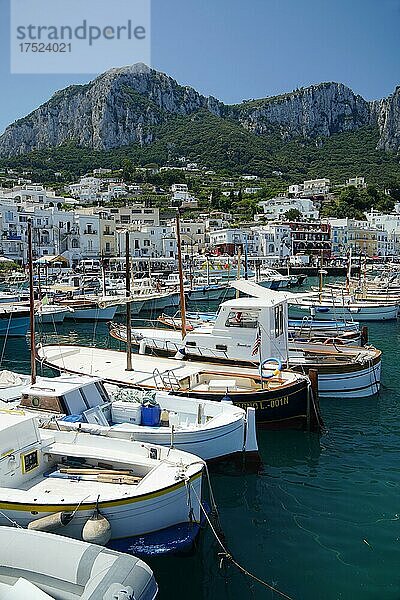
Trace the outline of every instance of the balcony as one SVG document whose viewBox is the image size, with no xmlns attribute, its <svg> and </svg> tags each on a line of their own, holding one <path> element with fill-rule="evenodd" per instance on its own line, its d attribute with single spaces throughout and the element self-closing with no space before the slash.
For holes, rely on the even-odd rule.
<svg viewBox="0 0 400 600">
<path fill-rule="evenodd" d="M 83 232 L 84 235 L 97 235 L 97 230 L 91 230 L 85 229 Z"/>
</svg>

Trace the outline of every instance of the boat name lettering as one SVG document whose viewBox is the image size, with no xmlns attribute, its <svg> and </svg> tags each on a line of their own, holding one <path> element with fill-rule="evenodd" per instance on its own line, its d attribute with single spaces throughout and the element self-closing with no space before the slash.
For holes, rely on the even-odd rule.
<svg viewBox="0 0 400 600">
<path fill-rule="evenodd" d="M 249 407 L 253 408 L 257 410 L 262 410 L 270 408 L 275 408 L 289 404 L 289 397 L 285 395 L 285 397 L 268 400 L 252 402 L 235 402 L 235 405 L 241 408 L 245 409 Z"/>
</svg>

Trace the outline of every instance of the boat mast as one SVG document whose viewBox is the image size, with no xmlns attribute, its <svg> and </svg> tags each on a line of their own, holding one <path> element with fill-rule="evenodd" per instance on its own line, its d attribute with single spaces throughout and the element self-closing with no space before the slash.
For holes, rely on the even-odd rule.
<svg viewBox="0 0 400 600">
<path fill-rule="evenodd" d="M 104 298 L 106 295 L 106 281 L 105 262 L 104 254 L 102 251 L 101 258 L 101 263 L 102 283 L 102 292 Z"/>
<path fill-rule="evenodd" d="M 34 303 L 33 267 L 32 244 L 32 223 L 30 218 L 28 221 L 28 258 L 29 280 L 29 286 L 30 294 L 29 298 L 30 316 L 30 333 L 31 355 L 31 383 L 33 386 L 36 382 L 35 337 L 35 326 Z"/>
<path fill-rule="evenodd" d="M 244 255 L 245 265 L 244 279 L 247 280 L 248 280 L 248 238 L 247 233 L 245 233 L 244 244 Z"/>
<path fill-rule="evenodd" d="M 321 304 L 322 300 L 323 282 L 323 273 L 324 275 L 323 266 L 323 251 L 321 251 L 320 261 L 319 280 L 319 301 Z"/>
<path fill-rule="evenodd" d="M 352 262 L 352 249 L 350 246 L 349 253 L 348 264 L 348 268 L 346 276 L 346 292 L 349 293 L 350 289 L 351 274 Z"/>
<path fill-rule="evenodd" d="M 241 262 L 242 246 L 240 245 L 238 245 L 237 264 L 237 280 L 240 280 L 241 276 Z M 236 298 L 237 300 L 240 296 L 240 292 L 237 288 L 236 293 Z"/>
<path fill-rule="evenodd" d="M 127 337 L 126 341 L 127 355 L 127 362 L 126 371 L 132 371 L 132 342 L 131 319 L 131 305 L 130 301 L 131 291 L 131 283 L 130 276 L 131 278 L 130 267 L 130 246 L 129 232 L 130 231 L 126 230 L 125 237 L 125 244 L 126 248 L 125 259 L 125 273 L 126 295 L 126 327 Z"/>
<path fill-rule="evenodd" d="M 179 280 L 180 298 L 181 327 L 182 339 L 184 339 L 186 335 L 186 309 L 185 305 L 184 284 L 183 278 L 182 259 L 181 242 L 180 219 L 180 210 L 178 206 L 176 213 L 176 229 L 177 243 L 178 265 Z"/>
</svg>

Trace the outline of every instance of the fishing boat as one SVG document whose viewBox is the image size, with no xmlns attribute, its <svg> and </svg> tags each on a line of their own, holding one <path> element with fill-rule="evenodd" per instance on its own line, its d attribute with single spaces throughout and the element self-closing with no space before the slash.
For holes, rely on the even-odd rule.
<svg viewBox="0 0 400 600">
<path fill-rule="evenodd" d="M 158 587 L 151 569 L 141 559 L 96 545 L 48 533 L 13 527 L 0 526 L 0 599 L 19 600 L 93 600 L 103 598 L 118 598 L 142 600 L 153 600 L 157 597 Z"/>
<path fill-rule="evenodd" d="M 146 536 L 192 524 L 194 535 L 201 519 L 199 501 L 201 497 L 203 461 L 197 457 L 178 450 L 145 443 L 72 431 L 38 428 L 37 417 L 17 410 L 11 410 L 0 413 L 0 446 L 3 450 L 0 459 L 0 525 L 6 525 L 13 522 L 22 527 L 42 531 L 51 531 L 80 540 L 110 546 L 127 537 L 134 546 L 139 536 L 142 547 L 146 545 Z"/>
<path fill-rule="evenodd" d="M 63 323 L 65 318 L 74 312 L 70 306 L 62 306 L 51 304 L 47 304 L 39 303 L 35 308 L 35 315 L 37 320 L 42 324 L 59 324 Z"/>
<path fill-rule="evenodd" d="M 248 408 L 247 412 L 226 402 L 219 403 L 203 400 L 189 400 L 160 391 L 151 392 L 113 387 L 106 389 L 101 379 L 85 376 L 64 376 L 53 378 L 39 377 L 35 383 L 27 385 L 22 378 L 4 373 L 3 384 L 8 380 L 13 393 L 7 388 L 4 397 L 0 388 L 0 399 L 5 407 L 12 406 L 35 412 L 43 418 L 54 416 L 58 419 L 57 427 L 70 428 L 114 438 L 127 439 L 177 448 L 196 455 L 205 460 L 213 460 L 224 457 L 246 454 L 247 458 L 258 453 L 254 408 Z"/>
<path fill-rule="evenodd" d="M 65 320 L 86 321 L 108 321 L 113 319 L 117 310 L 117 303 L 113 297 L 102 297 L 96 298 L 88 296 L 84 297 L 59 300 L 56 305 L 68 311 L 64 315 Z"/>
<path fill-rule="evenodd" d="M 39 361 L 59 373 L 66 372 L 101 377 L 108 383 L 148 390 L 163 390 L 182 397 L 216 401 L 229 400 L 246 411 L 248 407 L 255 407 L 257 424 L 262 427 L 273 429 L 288 428 L 321 430 L 322 424 L 317 398 L 311 387 L 310 380 L 302 374 L 284 370 L 280 371 L 275 361 L 267 362 L 262 368 L 226 365 L 138 355 L 134 355 L 134 367 L 127 371 L 124 352 L 91 347 L 60 345 L 55 346 L 47 345 L 37 347 L 37 356 Z"/>
<path fill-rule="evenodd" d="M 29 328 L 29 308 L 24 305 L 0 303 L 0 337 L 25 337 Z"/>
<path fill-rule="evenodd" d="M 287 299 L 285 295 L 262 288 L 254 283 L 242 280 L 231 284 L 249 293 L 258 294 L 258 298 L 246 298 L 227 301 L 220 306 L 215 323 L 202 326 L 186 332 L 183 339 L 178 331 L 149 328 L 134 329 L 131 334 L 132 341 L 138 345 L 141 353 L 145 352 L 148 347 L 150 351 L 166 355 L 179 353 L 189 359 L 248 366 L 255 364 L 261 365 L 273 355 L 281 370 L 282 364 L 305 374 L 310 369 L 317 369 L 320 396 L 363 397 L 377 394 L 380 384 L 381 352 L 374 347 L 364 347 L 360 348 L 338 343 L 333 336 L 326 337 L 320 344 L 317 340 L 288 339 Z M 124 341 L 124 326 L 119 326 L 119 337 L 115 329 L 113 335 Z"/>
<path fill-rule="evenodd" d="M 270 268 L 261 268 L 257 280 L 258 284 L 268 289 L 276 290 L 286 288 L 290 286 L 292 282 L 291 275 L 284 276 L 274 269 Z"/>
<path fill-rule="evenodd" d="M 393 320 L 397 319 L 399 308 L 399 302 L 394 303 L 390 302 L 370 302 L 358 300 L 353 301 L 349 298 L 343 302 L 340 297 L 331 299 L 314 297 L 306 298 L 294 298 L 289 299 L 289 313 L 291 317 L 296 318 L 310 315 L 314 320 L 348 320 L 355 319 L 358 321 L 378 321 Z"/>
</svg>

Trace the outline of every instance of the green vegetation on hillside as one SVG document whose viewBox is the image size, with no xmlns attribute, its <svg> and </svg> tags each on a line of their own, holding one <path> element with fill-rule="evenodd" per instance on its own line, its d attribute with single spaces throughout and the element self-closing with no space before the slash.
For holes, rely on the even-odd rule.
<svg viewBox="0 0 400 600">
<path fill-rule="evenodd" d="M 136 165 L 176 165 L 179 157 L 184 156 L 225 176 L 233 176 L 245 173 L 252 173 L 268 179 L 279 179 L 284 185 L 318 177 L 330 177 L 332 184 L 341 184 L 348 178 L 358 175 L 365 177 L 368 183 L 383 188 L 394 182 L 400 185 L 399 156 L 375 149 L 378 141 L 378 130 L 373 127 L 363 127 L 356 131 L 337 134 L 328 138 L 311 141 L 299 140 L 284 142 L 277 131 L 271 128 L 271 133 L 261 136 L 256 136 L 231 119 L 214 116 L 204 109 L 191 115 L 171 117 L 168 121 L 155 129 L 155 141 L 149 145 L 141 146 L 137 144 L 108 151 L 97 151 L 76 146 L 73 141 L 52 149 L 35 151 L 27 155 L 0 160 L 0 167 L 23 168 L 30 170 L 37 181 L 46 182 L 51 181 L 54 172 L 61 171 L 61 180 L 68 180 L 100 167 L 122 168 L 127 160 Z"/>
</svg>

